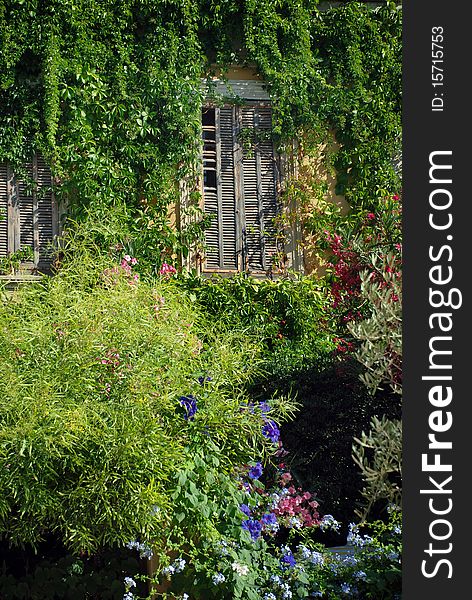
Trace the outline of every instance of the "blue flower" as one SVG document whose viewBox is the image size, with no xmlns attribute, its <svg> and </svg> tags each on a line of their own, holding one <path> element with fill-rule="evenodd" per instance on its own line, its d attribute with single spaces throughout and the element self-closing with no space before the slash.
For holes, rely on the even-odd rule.
<svg viewBox="0 0 472 600">
<path fill-rule="evenodd" d="M 266 513 L 261 517 L 261 521 L 263 525 L 269 526 L 278 524 L 277 523 L 277 518 L 275 514 L 273 513 Z"/>
<path fill-rule="evenodd" d="M 239 508 L 246 516 L 250 517 L 251 515 L 251 511 L 248 505 L 246 504 L 241 504 Z"/>
<path fill-rule="evenodd" d="M 315 565 L 321 565 L 324 563 L 324 559 L 323 555 L 319 552 L 313 551 L 311 556 L 310 561 Z"/>
<path fill-rule="evenodd" d="M 296 565 L 296 561 L 292 553 L 290 552 L 282 556 L 281 560 L 282 566 L 287 566 L 291 568 L 292 568 Z"/>
<path fill-rule="evenodd" d="M 333 531 L 338 531 L 340 527 L 340 523 L 330 514 L 327 514 L 323 516 L 323 517 L 320 524 L 320 529 L 323 531 L 330 529 L 335 530 Z M 349 542 L 349 537 L 348 540 Z"/>
<path fill-rule="evenodd" d="M 344 583 L 342 584 L 341 585 L 341 591 L 346 594 L 350 594 L 351 592 L 351 588 L 349 584 L 345 583 Z"/>
<path fill-rule="evenodd" d="M 211 382 L 212 380 L 212 378 L 208 376 L 201 376 L 199 377 L 198 378 L 198 383 L 203 386 L 206 382 Z"/>
<path fill-rule="evenodd" d="M 254 466 L 250 468 L 248 475 L 251 479 L 258 480 L 261 476 L 263 471 L 262 466 L 260 462 L 257 462 Z"/>
<path fill-rule="evenodd" d="M 186 563 L 186 560 L 181 558 L 174 560 L 173 566 L 175 570 L 176 573 L 182 572 L 185 567 Z"/>
<path fill-rule="evenodd" d="M 135 540 L 130 542 L 126 544 L 126 547 L 130 549 L 136 549 L 139 553 L 141 558 L 148 558 L 148 559 L 152 558 L 153 554 L 151 547 L 144 543 L 141 543 Z"/>
<path fill-rule="evenodd" d="M 352 575 L 358 579 L 365 580 L 367 576 L 367 575 L 363 570 L 362 572 L 361 570 L 356 572 Z"/>
<path fill-rule="evenodd" d="M 136 587 L 136 582 L 130 577 L 125 577 L 124 580 L 125 585 L 128 589 L 132 587 Z"/>
<path fill-rule="evenodd" d="M 250 533 L 251 537 L 254 541 L 260 537 L 262 530 L 262 525 L 259 521 L 252 519 L 248 519 L 242 522 L 242 528 Z"/>
<path fill-rule="evenodd" d="M 274 443 L 278 442 L 280 438 L 280 431 L 278 427 L 274 421 L 268 420 L 263 427 L 262 430 L 263 435 Z"/>
<path fill-rule="evenodd" d="M 226 580 L 225 575 L 222 573 L 219 572 L 212 576 L 212 581 L 214 585 L 218 585 Z"/>
<path fill-rule="evenodd" d="M 343 561 L 346 566 L 355 566 L 357 563 L 358 562 L 356 557 L 351 555 L 348 555 L 343 558 Z"/>
<path fill-rule="evenodd" d="M 271 409 L 271 407 L 267 401 L 262 401 L 260 402 L 259 403 L 259 408 L 260 410 L 263 414 L 268 413 Z"/>
<path fill-rule="evenodd" d="M 197 411 L 197 402 L 196 398 L 192 395 L 182 396 L 179 399 L 180 405 L 184 407 L 186 413 L 183 417 L 187 420 L 194 420 L 194 416 Z"/>
</svg>

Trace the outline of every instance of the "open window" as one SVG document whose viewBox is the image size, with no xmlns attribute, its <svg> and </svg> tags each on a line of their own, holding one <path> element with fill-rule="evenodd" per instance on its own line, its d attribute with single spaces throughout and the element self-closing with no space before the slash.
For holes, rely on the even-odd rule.
<svg viewBox="0 0 472 600">
<path fill-rule="evenodd" d="M 9 163 L 0 163 L 0 258 L 6 258 L 18 255 L 22 260 L 22 271 L 32 272 L 49 270 L 51 262 L 50 257 L 50 244 L 57 232 L 58 224 L 58 215 L 52 191 L 51 173 L 44 160 L 36 154 L 26 166 L 26 177 L 20 178 L 13 171 Z"/>
<path fill-rule="evenodd" d="M 272 138 L 272 117 L 270 105 L 266 102 L 252 102 L 242 105 L 204 106 L 202 113 L 203 161 L 203 194 L 204 212 L 212 221 L 205 233 L 205 255 L 203 271 L 233 272 L 244 271 L 256 274 L 263 274 L 271 271 L 278 251 L 276 219 L 278 212 L 277 192 L 278 186 L 278 174 L 277 159 Z"/>
</svg>

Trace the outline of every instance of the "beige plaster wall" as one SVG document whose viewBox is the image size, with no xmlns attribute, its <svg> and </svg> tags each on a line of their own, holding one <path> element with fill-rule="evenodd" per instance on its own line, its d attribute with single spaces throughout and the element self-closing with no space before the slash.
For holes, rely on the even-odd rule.
<svg viewBox="0 0 472 600">
<path fill-rule="evenodd" d="M 339 150 L 339 144 L 332 139 L 328 142 L 320 143 L 315 151 L 311 150 L 309 156 L 303 155 L 303 150 L 299 153 L 297 175 L 301 180 L 305 179 L 319 185 L 324 191 L 314 192 L 307 205 L 304 209 L 306 217 L 316 210 L 320 210 L 320 206 L 325 202 L 333 203 L 338 206 L 342 214 L 346 214 L 349 210 L 349 205 L 343 195 L 336 194 L 336 172 L 330 164 L 330 157 Z M 304 265 L 306 274 L 324 274 L 327 255 L 321 255 L 314 250 L 315 238 L 306 231 L 302 231 L 302 248 Z"/>
</svg>

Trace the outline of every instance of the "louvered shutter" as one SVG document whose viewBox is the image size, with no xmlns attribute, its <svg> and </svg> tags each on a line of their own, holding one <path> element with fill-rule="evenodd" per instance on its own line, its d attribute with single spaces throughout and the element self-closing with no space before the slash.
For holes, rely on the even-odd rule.
<svg viewBox="0 0 472 600">
<path fill-rule="evenodd" d="M 0 208 L 4 217 L 0 222 L 0 255 L 6 255 L 25 248 L 31 248 L 33 255 L 33 260 L 24 266 L 45 268 L 49 267 L 49 246 L 54 236 L 57 232 L 57 216 L 52 191 L 51 173 L 44 160 L 36 155 L 26 166 L 26 176 L 23 180 L 15 177 L 9 165 L 4 163 L 0 165 Z"/>
<path fill-rule="evenodd" d="M 234 107 L 224 107 L 219 110 L 220 166 L 221 204 L 222 239 L 223 255 L 222 268 L 226 270 L 234 270 L 238 268 L 237 257 L 237 241 L 236 212 L 235 181 L 234 130 Z"/>
<path fill-rule="evenodd" d="M 35 204 L 32 189 L 27 187 L 27 184 L 22 180 L 18 180 L 18 195 L 19 199 L 18 203 L 19 209 L 19 218 L 20 248 L 30 247 L 34 252 L 34 239 L 35 235 L 34 228 L 36 224 L 33 217 L 37 215 L 34 205 Z M 26 170 L 29 182 L 33 179 L 33 163 L 28 163 Z"/>
<path fill-rule="evenodd" d="M 0 257 L 6 256 L 8 252 L 8 198 L 7 175 L 7 167 L 6 163 L 0 163 Z"/>
<path fill-rule="evenodd" d="M 203 134 L 204 142 L 203 155 L 204 177 L 204 206 L 205 214 L 212 218 L 210 227 L 205 232 L 206 257 L 205 261 L 207 270 L 237 270 L 236 215 L 234 163 L 234 110 L 231 106 L 222 108 L 209 108 L 204 111 Z"/>
<path fill-rule="evenodd" d="M 202 118 L 203 130 L 203 168 L 204 172 L 203 193 L 205 214 L 211 217 L 211 224 L 205 233 L 205 270 L 235 271 L 240 268 L 254 272 L 265 272 L 271 267 L 271 257 L 276 251 L 276 234 L 274 222 L 277 212 L 276 185 L 274 166 L 274 151 L 271 136 L 271 110 L 269 106 L 251 105 L 240 107 L 226 105 L 220 108 L 210 107 L 204 109 Z M 243 150 L 240 138 L 241 130 L 249 129 L 257 141 L 250 150 Z"/>
<path fill-rule="evenodd" d="M 43 158 L 38 155 L 36 159 L 36 167 L 35 180 L 37 183 L 36 202 L 37 220 L 37 238 L 35 242 L 39 266 L 46 265 L 50 263 L 51 250 L 50 246 L 52 241 L 57 233 L 57 222 L 58 216 L 56 211 L 55 202 L 52 191 L 52 182 L 50 170 Z"/>
<path fill-rule="evenodd" d="M 241 109 L 241 124 L 244 129 L 249 129 L 253 131 L 253 143 L 251 148 L 244 151 L 242 167 L 244 215 L 245 225 L 243 238 L 245 265 L 249 271 L 267 271 L 272 265 L 272 257 L 276 252 L 276 235 L 275 220 L 277 213 L 277 201 L 273 143 L 270 136 L 272 125 L 270 108 L 259 106 L 246 106 Z"/>
</svg>

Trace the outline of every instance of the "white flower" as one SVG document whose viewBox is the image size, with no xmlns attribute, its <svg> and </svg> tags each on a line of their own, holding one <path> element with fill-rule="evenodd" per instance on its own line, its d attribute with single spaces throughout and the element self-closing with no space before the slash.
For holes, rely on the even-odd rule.
<svg viewBox="0 0 472 600">
<path fill-rule="evenodd" d="M 231 566 L 234 571 L 239 575 L 247 575 L 249 572 L 249 567 L 246 565 L 242 565 L 236 562 L 233 562 Z"/>
</svg>

